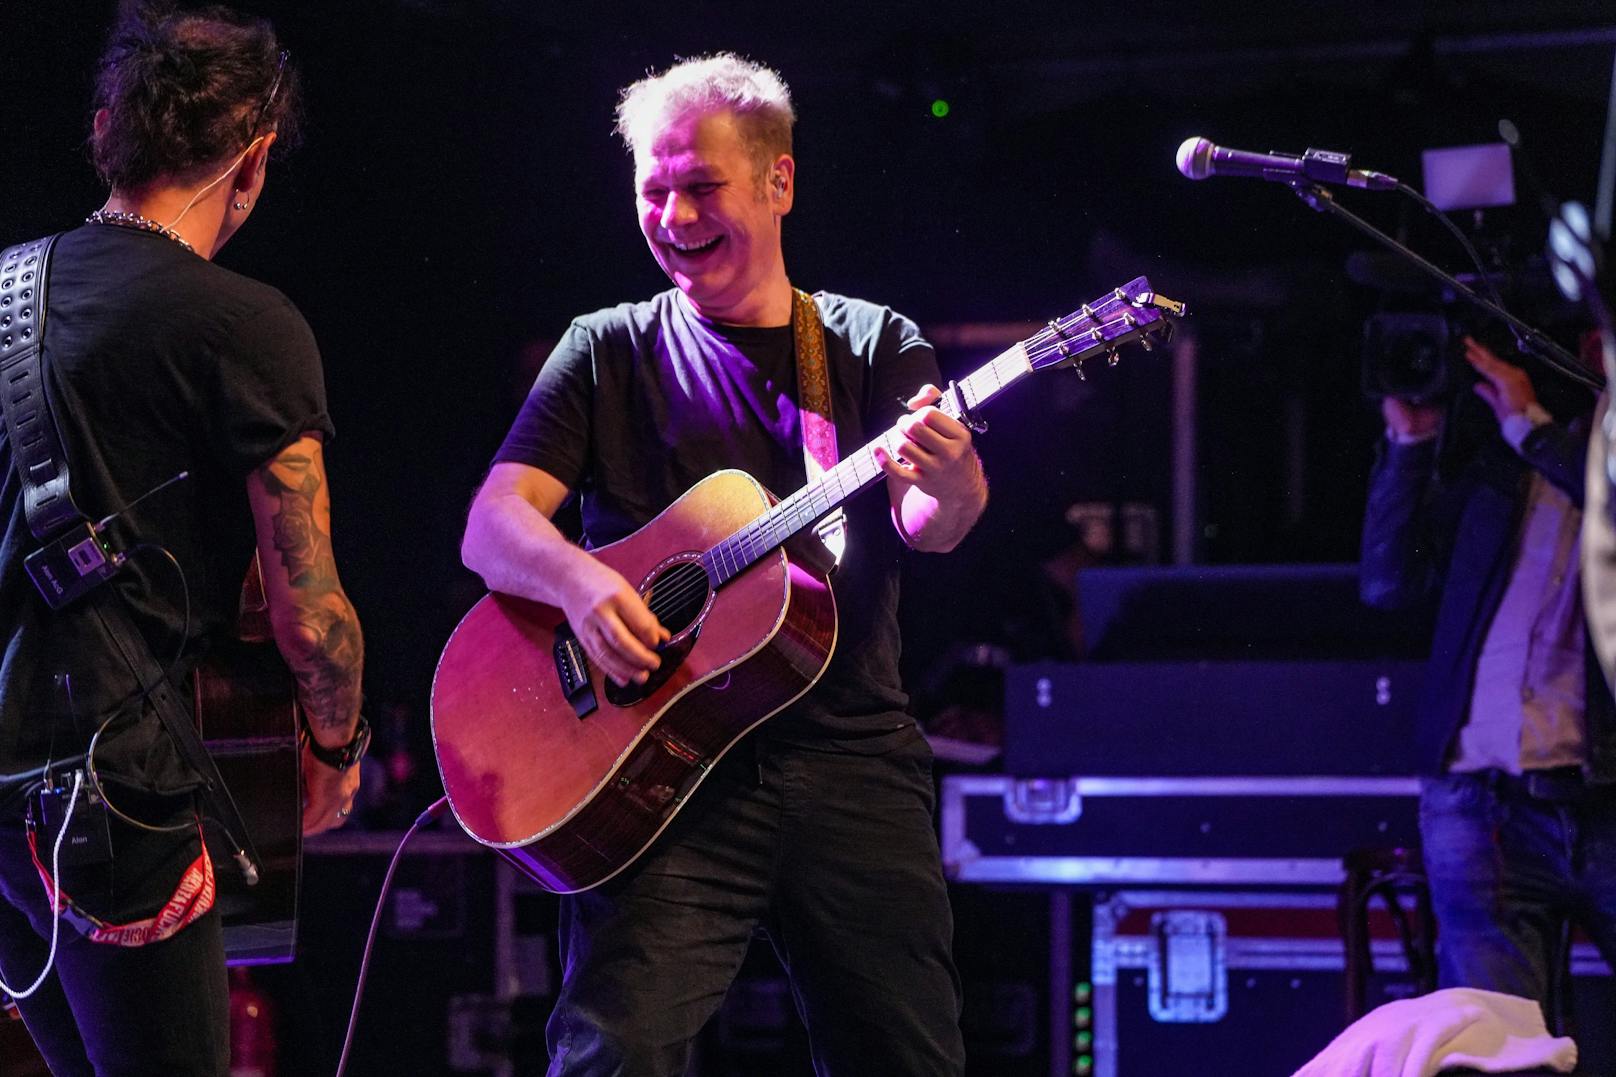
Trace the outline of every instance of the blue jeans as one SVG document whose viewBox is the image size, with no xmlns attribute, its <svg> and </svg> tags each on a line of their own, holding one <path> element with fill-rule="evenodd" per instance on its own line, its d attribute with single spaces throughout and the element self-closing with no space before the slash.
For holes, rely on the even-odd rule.
<svg viewBox="0 0 1616 1077">
<path fill-rule="evenodd" d="M 1513 775 L 1492 771 L 1424 779 L 1419 814 L 1424 860 L 1438 926 L 1439 985 L 1484 988 L 1546 1002 L 1553 971 L 1564 958 L 1560 939 L 1568 921 L 1579 925 L 1595 943 L 1607 962 L 1616 968 L 1616 786 L 1585 786 L 1575 769 Z"/>
<path fill-rule="evenodd" d="M 952 921 L 932 819 L 931 751 L 916 730 L 902 744 L 880 755 L 815 750 L 752 738 L 734 747 L 639 865 L 596 889 L 562 899 L 561 933 L 564 982 L 547 1030 L 553 1075 L 578 1077 L 676 1077 L 685 1073 L 691 1040 L 718 1008 L 758 926 L 766 930 L 779 956 L 807 1029 L 816 1073 L 953 1077 L 964 1070 L 960 985 L 951 957 Z"/>
</svg>

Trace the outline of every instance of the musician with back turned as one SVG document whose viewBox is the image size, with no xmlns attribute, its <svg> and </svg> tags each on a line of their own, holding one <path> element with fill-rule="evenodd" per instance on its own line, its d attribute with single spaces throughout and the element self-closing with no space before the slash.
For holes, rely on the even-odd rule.
<svg viewBox="0 0 1616 1077">
<path fill-rule="evenodd" d="M 60 235 L 51 251 L 46 283 L 40 376 L 68 460 L 72 499 L 90 521 L 114 518 L 102 536 L 128 555 L 117 573 L 55 610 L 30 579 L 24 561 L 41 548 L 26 517 L 17 464 L 29 451 L 27 437 L 0 442 L 0 634 L 0 971 L 53 1074 L 224 1076 L 230 1068 L 229 1003 L 215 873 L 236 872 L 235 863 L 213 863 L 202 842 L 221 814 L 152 701 L 186 697 L 193 667 L 235 625 L 245 573 L 257 550 L 276 643 L 295 677 L 310 739 L 303 757 L 305 834 L 341 825 L 359 786 L 361 633 L 332 558 L 323 442 L 330 434 L 320 357 L 307 323 L 280 291 L 215 265 L 212 259 L 250 216 L 265 191 L 269 151 L 293 126 L 297 74 L 269 24 L 216 9 L 163 15 L 128 4 L 100 62 L 90 149 L 111 194 L 87 222 Z M 74 803 L 70 833 L 107 842 L 60 863 L 59 918 L 52 918 L 50 826 Z M 32 293 L 0 311 L 0 346 L 9 351 Z M 53 952 L 54 972 L 26 992 Z"/>
<path fill-rule="evenodd" d="M 961 540 L 986 506 L 986 484 L 967 429 L 935 408 L 936 357 L 912 323 L 886 307 L 829 293 L 795 294 L 783 263 L 782 223 L 796 196 L 789 93 L 775 72 L 728 54 L 683 62 L 624 90 L 616 127 L 633 155 L 636 210 L 649 248 L 675 288 L 576 319 L 545 365 L 472 506 L 462 554 L 491 588 L 560 608 L 592 661 L 618 684 L 645 683 L 669 634 L 630 582 L 587 551 L 629 536 L 711 471 L 739 467 L 782 496 L 806 482 L 797 364 L 815 321 L 821 322 L 836 444 L 857 447 L 899 423 L 898 452 L 876 451 L 888 492 L 848 503 L 845 554 L 833 579 L 841 634 L 828 670 L 808 693 L 729 751 L 669 828 L 637 863 L 597 888 L 563 898 L 561 933 L 565 978 L 548 1030 L 552 1075 L 682 1074 L 694 1036 L 718 1008 L 758 926 L 766 930 L 790 978 L 820 1074 L 957 1074 L 963 1070 L 959 982 L 951 957 L 951 918 L 932 821 L 930 751 L 908 715 L 898 678 L 897 571 L 905 548 L 945 552 Z M 549 519 L 573 494 L 580 496 L 585 548 L 568 542 Z"/>
</svg>

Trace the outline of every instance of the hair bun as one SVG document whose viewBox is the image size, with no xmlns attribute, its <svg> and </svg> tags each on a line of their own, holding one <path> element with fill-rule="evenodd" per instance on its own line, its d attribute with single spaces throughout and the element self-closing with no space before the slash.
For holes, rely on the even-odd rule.
<svg viewBox="0 0 1616 1077">
<path fill-rule="evenodd" d="M 125 8 L 100 62 L 94 108 L 106 111 L 108 121 L 91 138 L 92 155 L 101 177 L 115 189 L 135 189 L 160 180 L 189 181 L 199 169 L 210 167 L 247 146 L 256 133 L 274 126 L 286 145 L 295 125 L 295 71 L 281 71 L 281 47 L 269 22 L 219 8 L 175 13 L 173 4 L 146 2 Z"/>
</svg>

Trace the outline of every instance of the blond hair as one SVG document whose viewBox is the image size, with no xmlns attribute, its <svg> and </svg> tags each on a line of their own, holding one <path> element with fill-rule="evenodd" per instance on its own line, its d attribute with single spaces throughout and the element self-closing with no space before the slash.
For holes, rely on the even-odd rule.
<svg viewBox="0 0 1616 1077">
<path fill-rule="evenodd" d="M 792 127 L 796 118 L 787 86 L 776 71 L 726 51 L 717 54 L 680 61 L 662 73 L 647 76 L 622 90 L 616 110 L 616 131 L 632 153 L 642 148 L 658 125 L 674 117 L 730 111 L 736 117 L 749 151 L 762 172 L 778 157 L 792 151 Z"/>
</svg>

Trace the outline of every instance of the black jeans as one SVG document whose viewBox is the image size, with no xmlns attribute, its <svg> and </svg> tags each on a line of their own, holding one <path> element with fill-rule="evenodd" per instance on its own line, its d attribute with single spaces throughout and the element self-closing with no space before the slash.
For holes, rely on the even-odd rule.
<svg viewBox="0 0 1616 1077">
<path fill-rule="evenodd" d="M 54 970 L 36 993 L 18 1004 L 28 1030 L 56 1077 L 193 1077 L 225 1077 L 229 1069 L 229 1003 L 221 929 L 216 908 L 164 941 L 132 948 L 88 941 L 65 918 L 61 924 Z M 137 830 L 114 820 L 111 825 L 115 856 L 110 870 L 62 868 L 64 890 L 84 908 L 107 922 L 125 922 L 150 916 L 170 897 L 181 874 L 199 852 L 196 830 L 159 834 Z M 9 985 L 22 990 L 32 983 L 47 959 L 51 929 L 50 900 L 28 853 L 22 808 L 14 804 L 0 814 L 0 973 Z M 143 803 L 136 817 L 148 821 L 180 821 L 191 815 L 190 804 L 169 802 L 170 815 L 150 814 L 152 802 Z M 42 838 L 39 857 L 49 870 L 51 850 Z M 113 791 L 114 801 L 129 810 Z"/>
<path fill-rule="evenodd" d="M 807 1028 L 815 1069 L 823 1075 L 956 1075 L 964 1072 L 964 1047 L 959 1029 L 960 985 L 951 957 L 952 921 L 932 819 L 934 800 L 929 747 L 915 730 L 898 747 L 878 756 L 808 749 L 753 738 L 732 749 L 688 806 L 637 865 L 599 888 L 563 899 L 561 933 L 564 982 L 547 1030 L 552 1076 L 677 1077 L 684 1074 L 692 1039 L 719 1006 L 759 925 L 766 930 L 788 974 L 797 1006 Z"/>
</svg>

